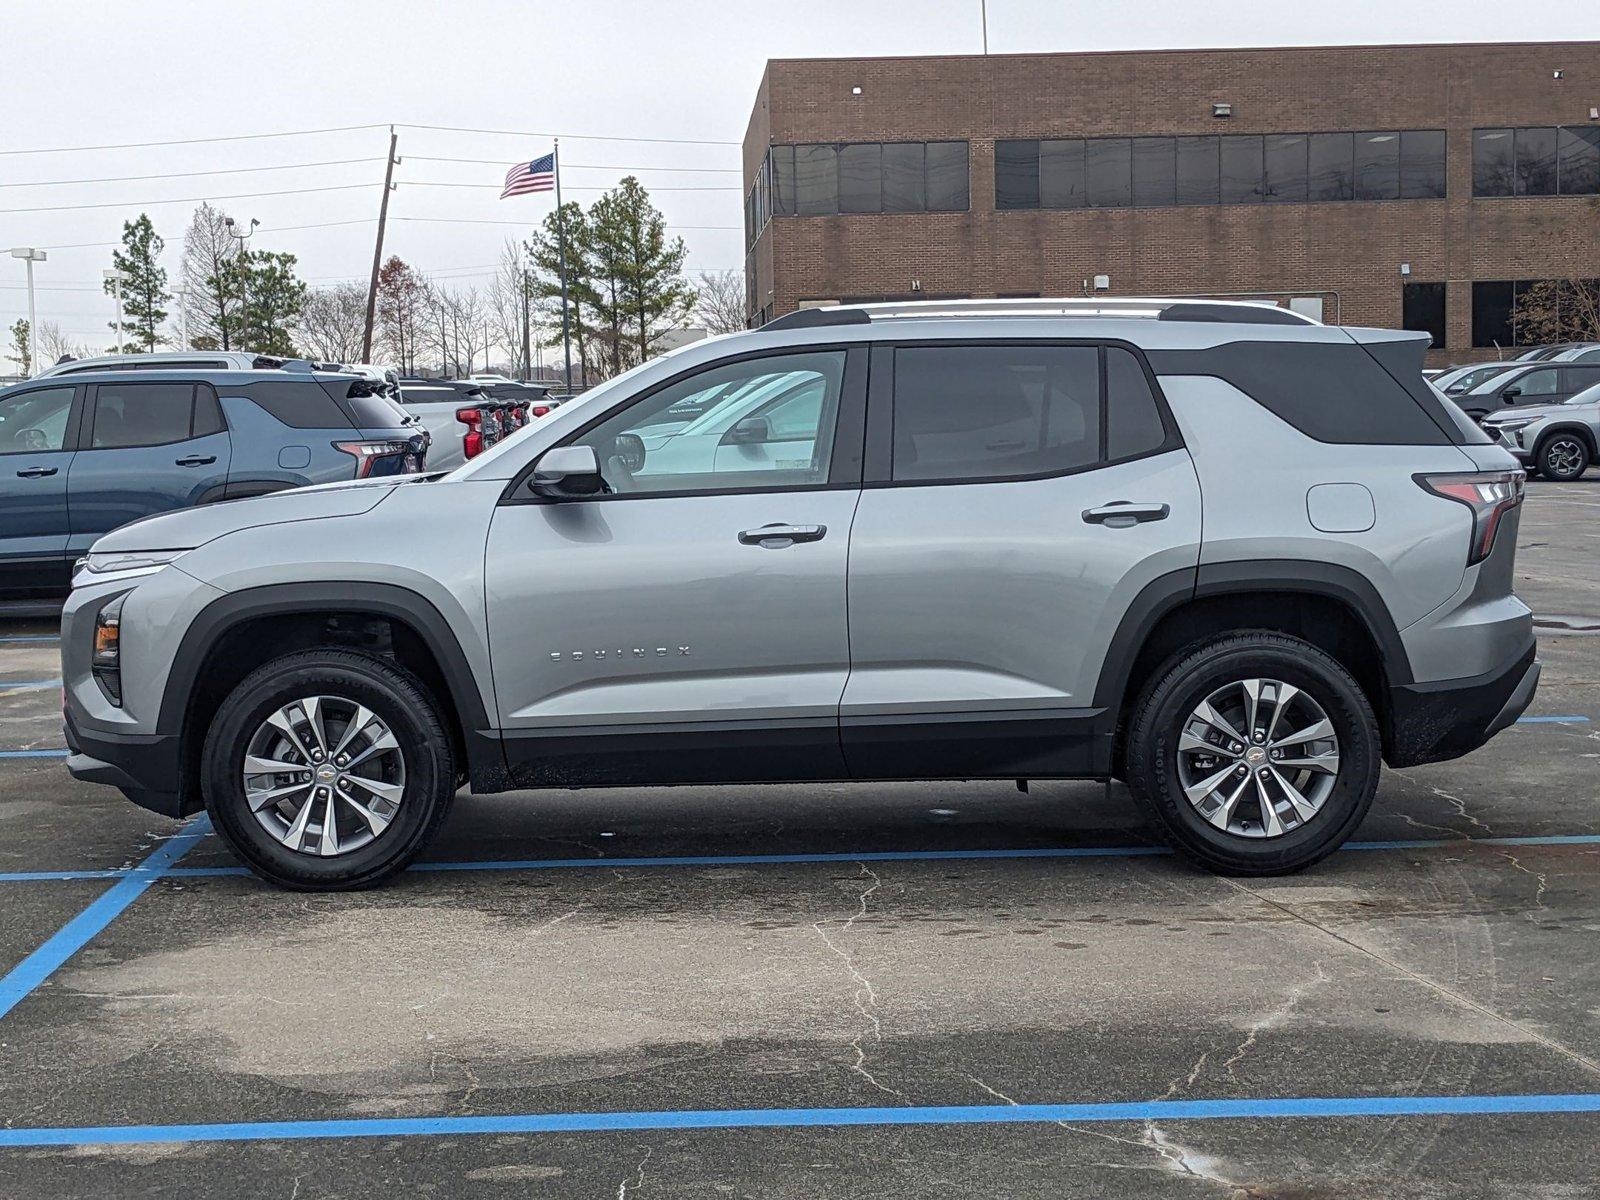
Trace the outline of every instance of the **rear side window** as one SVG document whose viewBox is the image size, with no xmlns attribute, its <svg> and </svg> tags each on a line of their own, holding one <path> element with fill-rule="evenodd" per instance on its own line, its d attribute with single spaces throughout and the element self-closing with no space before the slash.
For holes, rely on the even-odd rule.
<svg viewBox="0 0 1600 1200">
<path fill-rule="evenodd" d="M 254 403 L 286 426 L 302 429 L 333 429 L 342 430 L 352 428 L 352 423 L 331 397 L 313 381 L 302 382 L 254 382 L 242 389 Z"/>
<path fill-rule="evenodd" d="M 1158 375 L 1206 375 L 1223 379 L 1308 436 L 1324 443 L 1382 445 L 1449 445 L 1453 440 L 1406 386 L 1377 359 L 1380 352 L 1395 358 L 1393 370 L 1401 370 L 1400 356 L 1415 357 L 1416 388 L 1421 392 L 1420 341 L 1417 349 L 1374 347 L 1371 355 L 1362 345 L 1300 342 L 1235 342 L 1203 350 L 1148 351 L 1148 359 Z"/>
<path fill-rule="evenodd" d="M 193 434 L 195 385 L 187 382 L 122 383 L 97 386 L 90 445 L 93 449 L 126 448 L 162 445 L 188 440 Z"/>
<path fill-rule="evenodd" d="M 196 384 L 192 425 L 192 436 L 200 437 L 222 432 L 226 429 L 226 424 L 217 394 L 209 384 Z"/>
<path fill-rule="evenodd" d="M 1168 437 L 1157 402 L 1141 363 L 1132 353 L 1119 347 L 1107 347 L 1105 352 L 1107 432 L 1107 459 L 1113 461 L 1141 456 L 1162 448 Z"/>
<path fill-rule="evenodd" d="M 892 478 L 898 481 L 1005 479 L 1058 473 L 1094 465 L 1101 457 L 1099 351 L 1094 346 L 966 346 L 900 347 L 895 353 Z"/>
<path fill-rule="evenodd" d="M 343 403 L 358 428 L 393 428 L 399 426 L 403 418 L 393 405 L 383 398 L 375 395 L 348 396 Z"/>
<path fill-rule="evenodd" d="M 1575 392 L 1583 390 L 1600 381 L 1600 366 L 1585 366 L 1571 366 L 1563 368 L 1565 378 L 1562 391 L 1567 392 Z"/>
</svg>

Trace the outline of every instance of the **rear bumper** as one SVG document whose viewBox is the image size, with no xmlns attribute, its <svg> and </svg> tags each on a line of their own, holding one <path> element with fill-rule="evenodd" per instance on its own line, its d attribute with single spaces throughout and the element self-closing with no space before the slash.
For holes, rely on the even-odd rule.
<svg viewBox="0 0 1600 1200">
<path fill-rule="evenodd" d="M 1540 676 L 1540 663 L 1536 656 L 1536 645 L 1531 644 L 1512 664 L 1477 677 L 1391 687 L 1385 758 L 1391 767 L 1405 767 L 1457 758 L 1477 749 L 1517 720 L 1532 702 Z"/>
<path fill-rule="evenodd" d="M 161 815 L 178 818 L 199 810 L 198 798 L 185 799 L 180 786 L 180 738 L 174 734 L 114 734 L 81 731 L 69 706 L 65 716 L 64 736 L 71 754 L 67 761 L 68 771 L 75 779 L 117 787 L 132 802 Z"/>
</svg>

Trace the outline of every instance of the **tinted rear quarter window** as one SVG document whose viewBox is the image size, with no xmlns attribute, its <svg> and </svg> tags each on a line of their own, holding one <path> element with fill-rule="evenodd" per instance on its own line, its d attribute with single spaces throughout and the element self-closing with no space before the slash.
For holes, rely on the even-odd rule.
<svg viewBox="0 0 1600 1200">
<path fill-rule="evenodd" d="M 302 382 L 267 382 L 251 383 L 242 389 L 254 403 L 282 423 L 292 428 L 349 430 L 353 424 L 333 399 L 312 380 Z"/>
<path fill-rule="evenodd" d="M 96 449 L 129 448 L 169 444 L 190 439 L 192 428 L 194 384 L 187 382 L 151 382 L 126 384 L 100 384 L 97 389 L 90 446 Z"/>
<path fill-rule="evenodd" d="M 1385 365 L 1362 345 L 1297 342 L 1234 342 L 1204 350 L 1148 351 L 1148 357 L 1157 375 L 1202 375 L 1222 378 L 1307 436 L 1328 444 L 1427 445 L 1450 444 L 1453 440 L 1392 371 L 1415 372 L 1418 397 L 1422 392 L 1420 343 L 1373 348 L 1385 356 Z"/>
<path fill-rule="evenodd" d="M 1113 461 L 1135 457 L 1159 450 L 1168 438 L 1160 410 L 1141 363 L 1132 353 L 1119 347 L 1107 347 L 1106 352 L 1106 397 L 1107 459 Z"/>
</svg>

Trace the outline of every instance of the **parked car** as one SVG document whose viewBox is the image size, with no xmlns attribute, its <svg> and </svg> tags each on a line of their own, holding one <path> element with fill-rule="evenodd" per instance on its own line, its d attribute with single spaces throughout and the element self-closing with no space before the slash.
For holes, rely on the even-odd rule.
<svg viewBox="0 0 1600 1200">
<path fill-rule="evenodd" d="M 1484 419 L 1483 428 L 1524 465 L 1530 475 L 1542 475 L 1558 482 L 1579 479 L 1600 455 L 1600 381 L 1558 404 L 1523 407 L 1491 414 Z"/>
<path fill-rule="evenodd" d="M 803 310 L 748 333 L 688 345 L 625 373 L 442 477 L 362 481 L 155 517 L 101 538 L 77 576 L 61 634 L 70 772 L 174 817 L 207 807 L 222 838 L 261 877 L 303 890 L 363 887 L 402 869 L 434 837 L 462 780 L 480 794 L 519 788 L 885 779 L 1123 779 L 1182 852 L 1218 871 L 1271 875 L 1312 864 L 1351 836 L 1370 808 L 1381 769 L 1452 758 L 1480 746 L 1527 708 L 1539 676 L 1530 611 L 1511 594 L 1523 471 L 1420 376 L 1427 334 L 1329 327 L 1258 306 L 1192 301 L 1052 301 L 1021 316 L 1009 299 L 1001 315 L 976 302 Z M 651 453 L 650 439 L 693 407 L 686 429 L 735 397 L 760 398 L 724 431 L 761 428 L 704 454 Z"/>
<path fill-rule="evenodd" d="M 1567 350 L 1586 343 L 1568 342 L 1563 342 L 1525 349 L 1511 361 L 1516 362 L 1526 362 L 1545 361 L 1553 358 Z"/>
<path fill-rule="evenodd" d="M 163 371 L 168 370 L 241 371 L 282 369 L 288 359 L 245 351 L 191 351 L 110 354 L 78 359 L 65 359 L 43 369 L 33 379 L 39 379 L 109 370 Z"/>
<path fill-rule="evenodd" d="M 404 409 L 418 419 L 429 432 L 432 440 L 429 458 L 431 467 L 440 470 L 450 470 L 492 445 L 500 434 L 497 410 L 490 409 L 492 419 L 485 421 L 484 412 L 491 400 L 480 384 L 402 376 L 398 380 L 399 401 Z"/>
<path fill-rule="evenodd" d="M 1448 395 L 1453 396 L 1466 392 L 1502 372 L 1515 369 L 1520 365 L 1515 363 L 1496 362 L 1485 364 L 1470 364 L 1451 368 L 1429 381 Z"/>
<path fill-rule="evenodd" d="M 1594 343 L 1586 343 L 1570 347 L 1554 357 L 1551 361 L 1564 362 L 1600 362 L 1600 344 Z"/>
<path fill-rule="evenodd" d="M 1510 407 L 1558 404 L 1600 380 L 1600 363 L 1560 364 L 1545 361 L 1521 366 L 1494 375 L 1470 390 L 1450 397 L 1474 420 L 1481 420 L 1488 414 Z"/>
<path fill-rule="evenodd" d="M 73 563 L 102 533 L 151 514 L 315 483 L 380 477 L 421 470 L 427 450 L 421 433 L 400 425 L 389 402 L 368 394 L 365 382 L 344 376 L 307 375 L 268 370 L 222 371 L 124 371 L 119 369 L 36 379 L 0 394 L 0 594 L 12 599 L 65 594 Z"/>
</svg>

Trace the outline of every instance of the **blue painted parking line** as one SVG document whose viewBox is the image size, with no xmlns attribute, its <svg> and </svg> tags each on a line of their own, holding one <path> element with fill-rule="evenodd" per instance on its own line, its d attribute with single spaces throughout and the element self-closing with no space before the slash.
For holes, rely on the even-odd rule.
<svg viewBox="0 0 1600 1200">
<path fill-rule="evenodd" d="M 0 637 L 0 644 L 27 643 L 46 643 L 59 642 L 59 635 L 9 635 Z"/>
<path fill-rule="evenodd" d="M 716 867 L 758 865 L 1030 859 L 1085 859 L 1169 856 L 1173 851 L 1162 846 L 1114 846 L 1106 847 L 1051 847 L 949 850 L 577 858 L 422 862 L 407 868 L 413 872 L 531 871 L 561 869 L 606 869 L 697 866 Z M 1466 848 L 1477 845 L 1522 846 L 1600 845 L 1600 834 L 1587 835 L 1542 835 L 1439 839 L 1412 839 L 1348 842 L 1340 852 L 1351 852 Z M 0 872 L 0 883 L 119 878 L 146 870 L 142 867 L 46 871 Z M 247 867 L 231 866 L 170 867 L 159 874 L 173 878 L 199 878 L 249 875 Z"/>
<path fill-rule="evenodd" d="M 52 688 L 59 688 L 63 682 L 59 679 L 24 681 L 0 681 L 0 691 L 15 690 L 26 690 Z"/>
<path fill-rule="evenodd" d="M 64 748 L 45 748 L 41 749 L 18 749 L 0 750 L 0 759 L 64 758 L 70 756 L 71 752 Z"/>
<path fill-rule="evenodd" d="M 634 1131 L 1069 1123 L 1267 1119 L 1478 1116 L 1516 1114 L 1575 1114 L 1600 1112 L 1600 1093 L 1509 1095 L 1313 1097 L 994 1105 L 633 1111 L 275 1121 L 184 1124 L 0 1129 L 0 1147 L 97 1145 Z"/>
<path fill-rule="evenodd" d="M 202 816 L 162 844 L 135 869 L 128 872 L 36 950 L 0 979 L 0 1019 L 7 1014 L 84 945 L 108 925 L 149 887 L 211 831 L 209 818 Z"/>
<path fill-rule="evenodd" d="M 1564 714 L 1565 715 L 1546 715 L 1524 716 L 1517 719 L 1517 724 L 1575 724 L 1588 723 L 1592 720 L 1589 716 Z"/>
</svg>

